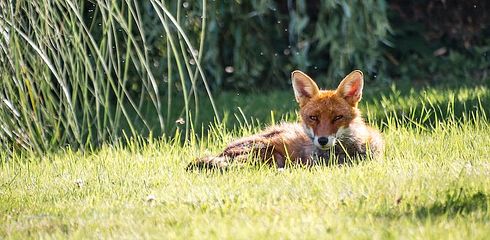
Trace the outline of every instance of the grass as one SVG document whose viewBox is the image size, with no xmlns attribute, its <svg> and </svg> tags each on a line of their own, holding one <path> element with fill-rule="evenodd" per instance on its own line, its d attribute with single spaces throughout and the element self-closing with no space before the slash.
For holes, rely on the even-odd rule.
<svg viewBox="0 0 490 240">
<path fill-rule="evenodd" d="M 107 145 L 95 152 L 81 152 L 68 149 L 48 155 L 3 156 L 0 167 L 0 238 L 161 238 L 198 239 L 221 238 L 246 239 L 254 238 L 315 239 L 321 238 L 344 239 L 400 238 L 413 239 L 484 239 L 490 237 L 490 128 L 487 117 L 490 92 L 487 87 L 468 87 L 459 89 L 428 89 L 421 91 L 401 91 L 394 88 L 381 96 L 375 91 L 366 94 L 362 107 L 370 122 L 382 128 L 387 145 L 383 158 L 345 167 L 288 168 L 284 171 L 266 167 L 254 167 L 234 168 L 226 172 L 185 172 L 184 167 L 193 158 L 208 151 L 217 152 L 233 137 L 258 131 L 260 126 L 285 116 L 292 121 L 295 117 L 292 92 L 274 92 L 269 94 L 237 96 L 233 92 L 216 97 L 217 105 L 228 109 L 228 128 L 218 125 L 184 146 L 177 140 L 134 140 L 128 145 Z M 238 117 L 238 127 L 232 128 L 234 111 Z M 235 109 L 240 106 L 245 117 Z M 271 109 L 278 110 L 271 116 Z"/>
<path fill-rule="evenodd" d="M 189 40 L 189 29 L 183 29 L 181 12 L 182 0 L 167 4 L 161 1 L 152 0 L 143 2 L 133 0 L 117 1 L 32 1 L 0 1 L 0 118 L 0 147 L 11 152 L 21 149 L 34 150 L 40 153 L 55 150 L 61 146 L 69 146 L 87 149 L 109 141 L 116 142 L 125 135 L 138 136 L 151 130 L 158 133 L 167 132 L 175 125 L 170 119 L 169 113 L 174 101 L 181 101 L 185 103 L 180 109 L 173 109 L 183 112 L 187 135 L 191 121 L 189 112 L 198 113 L 197 84 L 208 94 L 205 98 L 215 109 L 209 86 L 201 66 L 206 32 L 206 0 L 196 3 L 202 11 L 202 20 L 196 22 L 194 32 L 199 33 L 199 39 Z M 149 125 L 141 109 L 151 110 L 155 124 Z M 177 88 L 181 89 L 180 99 L 176 99 L 173 93 Z M 165 104 L 168 112 L 161 111 Z M 158 55 L 159 50 L 165 57 Z"/>
</svg>

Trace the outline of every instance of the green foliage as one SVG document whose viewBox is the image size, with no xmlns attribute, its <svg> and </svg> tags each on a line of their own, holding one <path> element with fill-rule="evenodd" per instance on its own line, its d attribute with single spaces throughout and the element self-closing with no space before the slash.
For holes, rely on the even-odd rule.
<svg viewBox="0 0 490 240">
<path fill-rule="evenodd" d="M 284 87 L 289 85 L 289 75 L 292 70 L 299 69 L 319 75 L 318 79 L 324 82 L 328 79 L 329 83 L 336 81 L 354 68 L 361 68 L 368 73 L 382 71 L 385 65 L 379 50 L 389 28 L 386 16 L 386 6 L 384 1 L 335 1 L 331 0 L 311 1 L 297 1 L 281 2 L 270 0 L 257 0 L 253 1 L 213 1 L 210 5 L 209 27 L 206 44 L 205 67 L 212 77 L 216 86 L 235 89 L 247 89 L 261 87 Z"/>
</svg>

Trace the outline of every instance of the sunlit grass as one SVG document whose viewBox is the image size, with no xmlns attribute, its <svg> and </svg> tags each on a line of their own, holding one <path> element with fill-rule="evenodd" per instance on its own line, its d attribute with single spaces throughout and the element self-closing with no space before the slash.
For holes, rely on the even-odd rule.
<svg viewBox="0 0 490 240">
<path fill-rule="evenodd" d="M 490 235 L 490 144 L 490 128 L 485 107 L 490 103 L 488 88 L 421 90 L 416 92 L 384 93 L 384 97 L 368 93 L 362 107 L 369 121 L 382 128 L 386 143 L 386 150 L 382 158 L 346 167 L 289 168 L 284 171 L 266 167 L 253 167 L 233 168 L 226 172 L 187 172 L 183 169 L 191 159 L 202 154 L 219 152 L 231 138 L 259 130 L 258 125 L 270 124 L 271 110 L 279 109 L 273 116 L 277 121 L 283 117 L 291 120 L 295 118 L 292 94 L 275 92 L 263 97 L 228 93 L 217 97 L 218 105 L 230 107 L 229 119 L 236 113 L 243 126 L 239 128 L 216 126 L 183 146 L 178 140 L 134 140 L 128 145 L 106 145 L 96 152 L 64 151 L 39 157 L 35 155 L 3 157 L 0 173 L 0 238 L 7 238 L 171 238 L 188 239 L 230 238 L 239 239 L 262 238 L 281 238 L 292 239 L 317 238 L 350 239 L 355 238 L 484 239 Z M 436 119 L 431 116 L 422 121 L 416 116 L 410 115 L 411 99 L 419 99 L 418 112 L 434 112 L 439 109 L 449 109 Z M 450 103 L 453 95 L 461 102 L 466 102 L 467 108 L 458 110 L 459 105 Z M 432 111 L 428 99 L 438 99 Z M 252 96 L 255 102 L 245 104 Z M 262 119 L 259 124 L 250 117 Z M 244 116 L 237 110 L 237 106 L 241 107 Z"/>
</svg>

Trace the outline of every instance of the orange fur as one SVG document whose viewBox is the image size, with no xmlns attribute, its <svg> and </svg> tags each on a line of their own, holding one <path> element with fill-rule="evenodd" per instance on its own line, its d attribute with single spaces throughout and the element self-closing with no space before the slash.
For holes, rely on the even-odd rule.
<svg viewBox="0 0 490 240">
<path fill-rule="evenodd" d="M 357 106 L 362 96 L 363 82 L 363 73 L 356 69 L 343 79 L 336 90 L 319 90 L 315 82 L 309 76 L 299 71 L 292 72 L 293 87 L 296 99 L 299 104 L 301 123 L 284 123 L 269 127 L 259 134 L 239 139 L 231 143 L 218 155 L 199 158 L 189 164 L 188 169 L 197 168 L 225 168 L 233 161 L 238 162 L 246 162 L 250 159 L 256 159 L 263 163 L 267 163 L 282 168 L 289 161 L 294 164 L 311 165 L 327 160 L 333 155 L 339 163 L 343 163 L 352 157 L 364 158 L 369 155 L 375 157 L 383 151 L 383 139 L 378 131 L 366 125 L 361 117 L 360 112 Z"/>
</svg>

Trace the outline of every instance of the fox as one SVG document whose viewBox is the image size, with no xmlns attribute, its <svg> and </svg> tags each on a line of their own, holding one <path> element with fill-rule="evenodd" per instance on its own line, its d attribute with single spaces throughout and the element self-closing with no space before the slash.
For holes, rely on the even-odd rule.
<svg viewBox="0 0 490 240">
<path fill-rule="evenodd" d="M 299 104 L 299 122 L 293 123 L 282 123 L 270 126 L 258 134 L 238 139 L 228 144 L 222 152 L 217 155 L 197 158 L 188 165 L 186 169 L 212 169 L 217 168 L 221 169 L 229 167 L 233 162 L 244 163 L 254 160 L 260 163 L 283 168 L 288 164 L 311 166 L 332 161 L 337 164 L 344 164 L 355 158 L 362 160 L 368 157 L 375 158 L 382 154 L 384 146 L 384 141 L 379 131 L 367 125 L 362 118 L 358 105 L 361 99 L 364 82 L 363 73 L 359 70 L 355 70 L 346 75 L 335 90 L 320 90 L 314 80 L 306 74 L 299 70 L 291 72 L 292 85 L 296 102 Z"/>
</svg>

